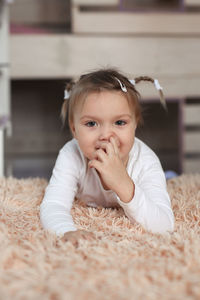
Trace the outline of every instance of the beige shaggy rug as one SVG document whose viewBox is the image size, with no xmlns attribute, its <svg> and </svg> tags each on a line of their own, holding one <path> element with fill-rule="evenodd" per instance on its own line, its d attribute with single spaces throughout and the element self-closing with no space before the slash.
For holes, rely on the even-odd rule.
<svg viewBox="0 0 200 300">
<path fill-rule="evenodd" d="M 0 178 L 0 300 L 24 300 L 31 299 L 66 300 L 126 299 L 172 299 L 200 299 L 200 174 L 195 175 L 184 175 L 168 181 L 168 189 L 172 199 L 172 203 L 176 221 L 174 233 L 162 236 L 149 233 L 144 230 L 138 225 L 132 225 L 125 216 L 122 209 L 87 208 L 81 202 L 75 201 L 72 211 L 74 220 L 78 228 L 94 231 L 96 238 L 91 241 L 81 240 L 79 246 L 75 247 L 69 242 L 63 243 L 55 235 L 45 232 L 41 227 L 39 220 L 39 208 L 47 182 L 39 178 L 20 180 L 12 178 Z"/>
</svg>

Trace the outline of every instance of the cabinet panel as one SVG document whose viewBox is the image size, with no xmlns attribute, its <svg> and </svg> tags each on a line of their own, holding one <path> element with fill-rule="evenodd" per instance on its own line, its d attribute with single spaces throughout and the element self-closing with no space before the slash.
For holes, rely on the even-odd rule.
<svg viewBox="0 0 200 300">
<path fill-rule="evenodd" d="M 200 6 L 200 4 L 199 0 L 184 0 L 185 5 L 188 6 Z"/>
<path fill-rule="evenodd" d="M 182 152 L 182 128 L 181 117 L 177 117 L 181 112 L 180 106 L 182 105 L 182 101 L 176 100 L 175 99 L 171 101 L 167 101 L 168 112 L 166 112 L 160 104 L 158 100 L 142 102 L 142 106 L 144 122 L 144 125 L 138 128 L 137 127 L 136 136 L 138 137 L 148 145 L 152 150 L 156 152 L 161 161 L 164 170 L 172 170 L 178 173 L 182 173 L 182 165 L 183 161 Z"/>
<path fill-rule="evenodd" d="M 122 70 L 130 77 L 145 74 L 159 78 L 166 92 L 166 96 L 175 97 L 186 97 L 200 95 L 200 87 L 199 83 L 200 77 L 200 71 L 199 67 L 200 63 L 200 38 L 186 38 L 180 37 L 175 39 L 173 38 L 151 37 L 147 38 L 142 37 L 104 36 L 97 37 L 93 36 L 61 35 L 25 35 L 15 36 L 11 36 L 11 58 L 12 62 L 11 69 L 11 76 L 13 79 L 34 78 L 59 78 L 76 77 L 83 73 L 96 68 L 108 66 L 114 66 Z M 143 90 L 143 95 L 149 97 L 155 96 L 156 90 L 146 84 Z"/>
<path fill-rule="evenodd" d="M 105 5 L 115 5 L 119 4 L 120 0 L 94 0 L 96 1 L 92 0 L 73 0 L 73 4 L 78 5 L 90 5 L 94 6 Z"/>
<path fill-rule="evenodd" d="M 65 81 L 47 80 L 26 80 L 20 81 L 12 81 L 11 89 L 12 91 L 12 114 L 13 134 L 11 138 L 7 138 L 5 142 L 6 154 L 6 175 L 11 175 L 18 177 L 40 176 L 49 178 L 57 156 L 59 151 L 62 147 L 71 137 L 68 127 L 62 128 L 60 112 L 63 101 L 63 94 L 65 83 Z"/>
<path fill-rule="evenodd" d="M 117 37 L 113 36 L 105 37 L 66 35 L 13 35 L 11 38 L 11 61 L 12 59 L 11 74 L 12 78 L 41 77 L 58 77 L 75 76 L 79 75 L 82 71 L 86 71 L 96 66 L 115 65 L 132 74 L 139 74 L 144 73 L 167 77 L 174 76 L 178 79 L 180 75 L 183 79 L 185 76 L 193 78 L 200 75 L 199 65 L 200 63 L 200 38 L 161 38 L 151 37 L 147 38 L 139 37 Z M 39 64 L 35 64 L 36 60 Z"/>
<path fill-rule="evenodd" d="M 2 66 L 7 67 L 8 65 L 9 60 L 8 35 L 9 30 L 8 26 L 8 7 L 5 5 L 3 5 L 1 13 L 0 31 L 0 69 L 1 67 Z"/>
<path fill-rule="evenodd" d="M 69 1 L 63 0 L 56 1 L 54 0 L 18 0 L 13 2 L 13 3 L 10 7 L 10 15 L 12 23 L 29 24 L 33 25 L 36 24 L 57 24 L 66 23 L 69 16 L 70 6 Z"/>
<path fill-rule="evenodd" d="M 0 68 L 0 115 L 7 116 L 7 118 L 10 114 L 10 91 L 9 74 L 9 69 L 7 68 Z"/>
<path fill-rule="evenodd" d="M 184 111 L 185 119 L 184 121 L 185 125 L 200 125 L 200 103 L 199 105 L 193 104 L 194 105 L 190 104 L 191 105 L 186 105 Z"/>
<path fill-rule="evenodd" d="M 129 78 L 141 75 L 148 75 L 158 78 L 167 99 L 183 99 L 191 97 L 200 97 L 200 72 L 199 68 L 200 62 L 200 12 L 189 7 L 199 4 L 197 0 L 175 1 L 145 1 L 154 5 L 148 10 L 133 11 L 124 6 L 124 2 L 132 4 L 131 0 L 127 1 L 108 0 L 110 1 L 75 0 L 70 2 L 72 6 L 73 24 L 72 34 L 15 35 L 11 36 L 11 48 L 12 66 L 11 73 L 12 79 L 22 80 L 26 79 L 37 79 L 41 82 L 45 79 L 59 79 L 77 77 L 82 73 L 102 67 L 113 66 L 118 68 L 125 72 Z M 181 122 L 182 115 L 179 111 L 173 112 L 173 121 L 177 122 L 173 128 L 166 127 L 161 130 L 155 126 L 153 132 L 157 138 L 150 138 L 151 132 L 147 130 L 143 133 L 146 140 L 153 149 L 158 149 L 165 168 L 173 168 L 180 172 L 182 167 L 182 140 L 183 128 L 178 127 Z M 27 161 L 36 161 L 32 155 L 39 156 L 38 161 L 46 156 L 46 151 L 51 155 L 55 155 L 55 147 L 61 141 L 52 130 L 49 136 L 46 131 L 38 136 L 38 131 L 43 132 L 35 127 L 34 118 L 30 117 L 28 129 L 32 134 L 26 133 L 28 137 L 25 141 L 22 134 L 15 135 L 14 144 L 9 146 L 8 151 L 10 156 L 15 155 L 12 149 L 17 149 L 18 158 L 14 161 L 19 165 L 24 161 L 20 157 L 25 157 L 25 153 L 28 154 Z M 64 15 L 54 14 L 54 10 L 48 13 L 44 8 L 48 1 L 48 7 L 55 7 L 55 12 L 58 12 L 58 2 L 51 0 L 17 0 L 12 8 L 20 3 L 26 6 L 30 3 L 36 7 L 26 12 L 24 20 L 33 24 L 54 22 L 53 23 L 65 22 Z M 199 165 L 199 159 L 191 156 L 189 152 L 193 153 L 199 136 L 195 136 L 191 142 L 190 131 L 186 132 L 185 145 L 186 155 L 185 172 L 194 170 Z M 158 93 L 152 84 L 142 83 L 137 86 L 144 100 L 158 99 Z M 199 125 L 199 112 L 185 105 L 186 112 L 184 126 Z M 161 3 L 167 4 L 169 8 L 168 12 L 161 11 L 161 7 L 153 9 Z M 21 21 L 22 10 L 18 10 L 19 14 L 14 16 L 17 22 Z M 107 12 L 103 11 L 101 6 L 107 6 Z M 21 127 L 14 130 L 24 130 L 22 121 Z M 43 127 L 39 120 L 36 125 Z M 155 119 L 160 116 L 158 112 Z"/>
<path fill-rule="evenodd" d="M 184 164 L 184 173 L 199 173 L 200 167 L 200 159 L 191 158 L 189 159 L 185 159 Z"/>
<path fill-rule="evenodd" d="M 196 131 L 198 132 L 186 132 L 185 135 L 185 149 L 186 153 L 190 153 L 192 152 L 196 153 L 200 153 L 200 131 Z"/>
<path fill-rule="evenodd" d="M 166 13 L 133 13 L 128 12 L 124 13 L 118 12 L 82 12 L 76 7 L 74 7 L 72 13 L 73 11 L 73 20 L 72 29 L 74 33 L 106 33 L 108 34 L 113 33 L 117 34 L 121 33 L 126 34 L 162 34 L 160 35 L 169 34 L 175 36 L 178 34 L 184 35 L 193 34 L 200 34 L 200 13 L 172 13 L 174 14 Z"/>
</svg>

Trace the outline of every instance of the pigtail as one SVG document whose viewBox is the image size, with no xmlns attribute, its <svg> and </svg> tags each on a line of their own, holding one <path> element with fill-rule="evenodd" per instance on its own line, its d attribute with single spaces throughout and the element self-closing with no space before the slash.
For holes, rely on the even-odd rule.
<svg viewBox="0 0 200 300">
<path fill-rule="evenodd" d="M 62 105 L 61 112 L 61 118 L 63 126 L 63 128 L 66 123 L 69 109 L 69 105 L 70 101 L 71 91 L 74 85 L 74 82 L 70 82 L 68 83 L 67 83 L 65 88 L 64 95 L 64 101 Z"/>
<path fill-rule="evenodd" d="M 167 111 L 167 106 L 165 98 L 162 90 L 160 89 L 159 88 L 160 101 L 165 110 Z"/>
<path fill-rule="evenodd" d="M 146 76 L 141 76 L 134 79 L 135 80 L 135 84 L 139 83 L 141 81 L 148 81 L 154 84 L 159 93 L 160 99 L 160 101 L 165 110 L 167 111 L 167 107 L 165 98 L 161 87 L 158 82 L 159 81 L 155 79 L 155 81 L 153 78 Z"/>
<path fill-rule="evenodd" d="M 68 109 L 68 100 L 64 100 L 64 101 L 61 108 L 61 118 L 63 126 L 63 128 L 66 122 Z"/>
</svg>

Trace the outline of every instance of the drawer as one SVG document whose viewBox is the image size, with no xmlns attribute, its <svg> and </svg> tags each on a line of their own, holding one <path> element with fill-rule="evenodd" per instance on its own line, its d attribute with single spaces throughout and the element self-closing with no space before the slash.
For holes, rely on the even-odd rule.
<svg viewBox="0 0 200 300">
<path fill-rule="evenodd" d="M 10 92 L 9 75 L 9 69 L 7 68 L 1 68 L 0 71 L 1 75 L 0 73 L 0 115 L 3 116 L 9 116 L 10 114 Z"/>
<path fill-rule="evenodd" d="M 2 22 L 0 28 L 0 65 L 3 64 L 7 64 L 9 60 L 9 57 L 8 52 L 9 54 L 8 47 L 8 36 L 9 32 L 8 15 L 8 9 L 7 5 L 4 5 L 2 13 Z"/>
<path fill-rule="evenodd" d="M 98 5 L 96 6 L 102 5 L 100 6 L 104 5 L 102 6 L 109 5 L 118 5 L 120 1 L 118 0 L 94 0 L 96 1 L 92 0 L 74 0 L 72 1 L 74 5 L 90 5 L 94 6 Z"/>
<path fill-rule="evenodd" d="M 74 5 L 72 9 L 72 29 L 73 33 L 92 33 L 96 34 L 100 33 L 109 34 L 137 34 L 150 35 L 155 34 L 177 36 L 177 34 L 182 35 L 200 34 L 200 13 L 183 13 L 177 12 L 171 13 L 165 12 L 159 13 L 128 12 L 114 11 L 82 11 L 79 7 Z M 177 44 L 177 38 L 176 41 Z"/>
<path fill-rule="evenodd" d="M 185 159 L 184 162 L 184 173 L 199 173 L 200 171 L 200 159 L 196 158 L 187 158 L 189 159 Z"/>
<path fill-rule="evenodd" d="M 200 104 L 196 105 L 198 104 L 188 104 L 190 105 L 185 105 L 184 110 L 184 123 L 186 126 L 189 125 L 198 125 L 196 126 L 200 125 Z"/>
<path fill-rule="evenodd" d="M 185 6 L 200 6 L 200 4 L 199 0 L 185 0 L 184 3 L 185 1 Z"/>
<path fill-rule="evenodd" d="M 196 131 L 198 132 L 186 132 L 184 136 L 184 137 L 185 142 L 184 140 L 185 153 L 200 153 L 200 131 Z"/>
<path fill-rule="evenodd" d="M 11 35 L 11 76 L 13 79 L 32 78 L 61 78 L 74 77 L 78 76 L 82 73 L 100 66 L 115 66 L 131 76 L 136 76 L 142 74 L 146 74 L 157 77 L 166 92 L 166 97 L 170 97 L 199 96 L 200 92 L 199 78 L 200 50 L 200 42 L 199 38 L 179 38 L 179 42 L 173 38 L 151 37 L 151 38 L 127 36 L 100 36 L 60 35 Z M 143 86 L 141 92 L 143 96 L 152 97 L 159 96 L 151 84 L 142 84 L 137 87 Z M 188 53 L 190 53 L 190 61 L 188 58 Z M 34 62 L 39 60 L 40 64 Z M 113 49 L 116 50 L 113 56 Z"/>
</svg>

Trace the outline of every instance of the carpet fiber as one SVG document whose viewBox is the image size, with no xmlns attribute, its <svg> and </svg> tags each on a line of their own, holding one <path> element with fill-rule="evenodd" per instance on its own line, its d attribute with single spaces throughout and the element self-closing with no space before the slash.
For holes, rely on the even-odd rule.
<svg viewBox="0 0 200 300">
<path fill-rule="evenodd" d="M 200 299 L 200 174 L 194 175 L 183 175 L 168 181 L 168 190 L 171 196 L 173 209 L 175 216 L 175 230 L 174 234 L 159 235 L 148 233 L 139 225 L 132 225 L 121 209 L 88 208 L 80 201 L 75 201 L 72 211 L 74 222 L 78 228 L 93 231 L 96 237 L 91 241 L 81 240 L 78 247 L 74 247 L 70 242 L 63 243 L 55 235 L 45 232 L 41 227 L 39 220 L 39 204 L 41 203 L 47 182 L 39 178 L 20 180 L 12 178 L 0 178 L 0 299 L 8 300 L 29 299 L 71 300 L 122 299 L 182 299 Z"/>
</svg>

